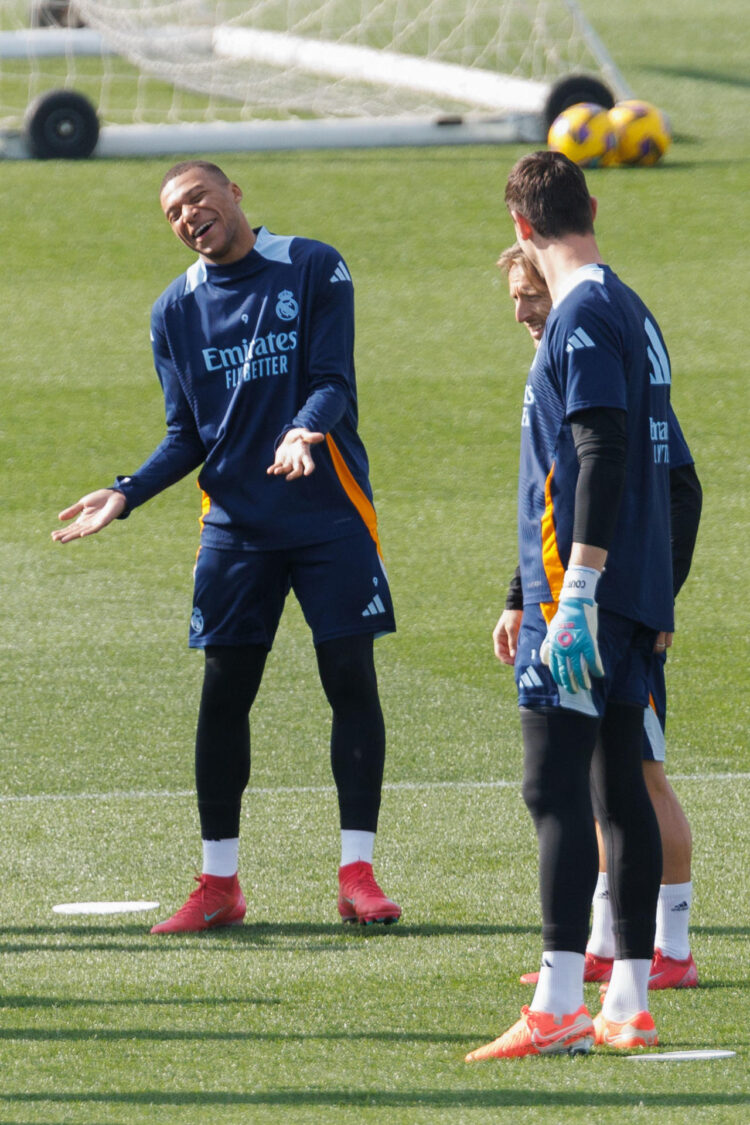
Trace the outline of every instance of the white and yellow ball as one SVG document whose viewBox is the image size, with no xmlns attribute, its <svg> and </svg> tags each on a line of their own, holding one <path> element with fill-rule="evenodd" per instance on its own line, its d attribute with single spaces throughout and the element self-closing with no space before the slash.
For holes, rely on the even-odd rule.
<svg viewBox="0 0 750 1125">
<path fill-rule="evenodd" d="M 547 140 L 548 148 L 562 153 L 576 164 L 589 167 L 613 162 L 617 142 L 614 127 L 605 108 L 593 103 L 581 102 L 567 108 L 556 117 L 549 128 Z"/>
<path fill-rule="evenodd" d="M 672 132 L 669 120 L 664 112 L 648 102 L 637 100 L 627 100 L 617 103 L 609 112 L 609 118 L 616 137 L 615 159 L 617 163 L 636 165 L 654 165 L 664 154 L 672 142 Z"/>
</svg>

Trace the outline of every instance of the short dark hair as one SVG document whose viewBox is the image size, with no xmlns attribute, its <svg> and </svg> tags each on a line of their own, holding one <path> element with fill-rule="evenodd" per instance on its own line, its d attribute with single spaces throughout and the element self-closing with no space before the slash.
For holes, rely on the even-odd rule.
<svg viewBox="0 0 750 1125">
<path fill-rule="evenodd" d="M 208 161 L 197 159 L 189 159 L 179 162 L 171 167 L 164 176 L 161 184 L 159 193 L 160 195 L 168 183 L 173 179 L 194 168 L 199 168 L 215 177 L 221 183 L 225 184 L 230 183 L 229 179 L 221 168 L 217 165 Z"/>
<path fill-rule="evenodd" d="M 591 199 L 583 172 L 577 165 L 561 153 L 543 150 L 528 155 L 520 159 L 510 172 L 505 189 L 505 201 L 509 210 L 515 210 L 525 217 L 542 238 L 554 238 L 569 234 L 593 234 L 593 216 Z"/>
</svg>

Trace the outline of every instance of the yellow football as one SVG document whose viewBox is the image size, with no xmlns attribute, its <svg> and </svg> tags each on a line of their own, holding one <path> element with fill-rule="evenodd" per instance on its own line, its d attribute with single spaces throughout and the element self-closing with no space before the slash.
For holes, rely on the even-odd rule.
<svg viewBox="0 0 750 1125">
<path fill-rule="evenodd" d="M 618 163 L 638 165 L 654 165 L 664 154 L 672 142 L 672 132 L 669 120 L 662 111 L 650 103 L 638 100 L 627 100 L 617 103 L 609 112 L 609 118 L 616 137 L 616 159 Z"/>
</svg>

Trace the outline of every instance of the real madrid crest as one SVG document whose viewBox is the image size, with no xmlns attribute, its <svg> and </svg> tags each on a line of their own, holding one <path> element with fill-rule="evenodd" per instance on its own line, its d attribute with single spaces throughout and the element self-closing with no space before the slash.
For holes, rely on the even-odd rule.
<svg viewBox="0 0 750 1125">
<path fill-rule="evenodd" d="M 276 308 L 276 315 L 281 319 L 285 321 L 292 321 L 298 314 L 299 310 L 299 306 L 290 290 L 284 290 L 279 293 Z"/>
</svg>

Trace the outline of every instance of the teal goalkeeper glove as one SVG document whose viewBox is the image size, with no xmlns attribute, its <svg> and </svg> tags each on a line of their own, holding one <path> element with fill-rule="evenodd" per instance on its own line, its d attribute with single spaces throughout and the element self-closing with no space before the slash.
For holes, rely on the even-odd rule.
<svg viewBox="0 0 750 1125">
<path fill-rule="evenodd" d="M 598 618 L 595 591 L 600 572 L 592 568 L 572 565 L 566 571 L 557 612 L 550 623 L 540 653 L 542 662 L 548 666 L 556 683 L 572 693 L 591 687 L 590 674 L 602 678 L 604 671 L 597 643 Z"/>
</svg>

